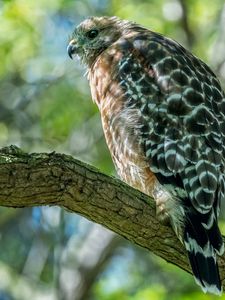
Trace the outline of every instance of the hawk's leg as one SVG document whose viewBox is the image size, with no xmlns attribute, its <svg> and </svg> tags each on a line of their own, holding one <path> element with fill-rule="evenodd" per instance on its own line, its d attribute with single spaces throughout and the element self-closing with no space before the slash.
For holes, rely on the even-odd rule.
<svg viewBox="0 0 225 300">
<path fill-rule="evenodd" d="M 161 224 L 169 226 L 170 224 L 170 218 L 167 205 L 168 199 L 168 195 L 162 192 L 157 194 L 157 197 L 155 197 L 156 205 L 156 214 L 157 218 Z"/>
<path fill-rule="evenodd" d="M 176 217 L 178 217 L 177 212 L 179 211 L 178 206 L 179 208 L 178 203 L 174 197 L 159 183 L 157 183 L 152 194 L 155 200 L 156 204 L 156 215 L 160 223 L 164 225 L 171 226 L 171 224 L 174 229 L 174 222 L 177 222 Z"/>
</svg>

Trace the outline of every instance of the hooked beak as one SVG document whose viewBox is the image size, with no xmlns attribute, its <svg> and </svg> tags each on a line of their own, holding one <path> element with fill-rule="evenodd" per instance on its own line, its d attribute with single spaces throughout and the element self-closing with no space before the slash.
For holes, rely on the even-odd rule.
<svg viewBox="0 0 225 300">
<path fill-rule="evenodd" d="M 73 54 L 75 54 L 77 49 L 76 42 L 77 44 L 76 39 L 75 41 L 74 39 L 70 41 L 67 47 L 67 52 L 70 58 L 73 59 Z"/>
</svg>

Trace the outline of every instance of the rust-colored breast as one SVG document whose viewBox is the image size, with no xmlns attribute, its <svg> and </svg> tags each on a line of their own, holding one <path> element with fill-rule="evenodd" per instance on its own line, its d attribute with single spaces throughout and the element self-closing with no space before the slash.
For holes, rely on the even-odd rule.
<svg viewBox="0 0 225 300">
<path fill-rule="evenodd" d="M 101 55 L 90 71 L 89 76 L 92 96 L 99 108 L 101 114 L 102 124 L 107 144 L 119 176 L 127 183 L 143 192 L 152 196 L 152 191 L 157 181 L 155 175 L 151 172 L 143 151 L 142 138 L 140 131 L 141 113 L 137 108 L 130 108 L 126 106 L 126 97 L 118 79 L 117 68 L 118 62 L 121 58 L 122 55 L 119 49 L 113 48 Z"/>
</svg>

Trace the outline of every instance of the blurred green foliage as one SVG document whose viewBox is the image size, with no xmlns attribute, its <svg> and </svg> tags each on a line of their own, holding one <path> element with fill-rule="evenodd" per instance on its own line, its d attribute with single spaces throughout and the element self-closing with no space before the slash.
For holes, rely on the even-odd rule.
<svg viewBox="0 0 225 300">
<path fill-rule="evenodd" d="M 73 27 L 86 17 L 92 15 L 114 15 L 134 21 L 177 40 L 211 65 L 224 85 L 225 79 L 225 50 L 217 51 L 225 42 L 221 19 L 224 11 L 224 0 L 138 0 L 85 0 L 81 1 L 71 0 L 0 0 L 0 146 L 15 144 L 27 151 L 57 151 L 67 153 L 93 164 L 109 174 L 115 173 L 102 133 L 100 118 L 96 107 L 91 100 L 88 84 L 84 75 L 86 70 L 76 61 L 72 61 L 67 57 L 66 46 Z M 94 225 L 80 217 L 62 211 L 56 208 L 41 208 L 17 210 L 0 208 L 0 226 L 1 230 L 0 241 L 0 299 L 42 299 L 67 299 L 79 299 L 74 297 L 63 296 L 63 289 L 70 289 L 60 285 L 60 275 L 66 265 L 81 272 L 79 251 L 84 254 L 83 248 L 88 239 L 88 235 Z M 198 300 L 217 299 L 210 295 L 204 295 L 195 284 L 191 276 L 164 262 L 147 252 L 122 241 L 119 247 L 114 247 L 103 266 L 96 267 L 88 292 L 82 299 L 111 300 L 179 300 L 194 299 Z M 221 220 L 221 228 L 225 227 Z"/>
</svg>

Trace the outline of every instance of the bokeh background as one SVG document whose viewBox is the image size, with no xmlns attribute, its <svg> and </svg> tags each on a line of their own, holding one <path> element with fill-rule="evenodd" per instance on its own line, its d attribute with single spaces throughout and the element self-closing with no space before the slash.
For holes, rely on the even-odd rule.
<svg viewBox="0 0 225 300">
<path fill-rule="evenodd" d="M 99 168 L 108 174 L 115 174 L 113 165 L 105 144 L 98 112 L 91 99 L 84 68 L 76 61 L 71 61 L 68 57 L 66 51 L 67 42 L 74 26 L 86 17 L 92 15 L 115 15 L 138 22 L 145 26 L 174 38 L 209 64 L 219 77 L 224 87 L 225 80 L 225 7 L 224 0 L 125 0 L 121 1 L 117 0 L 0 0 L 0 146 L 14 144 L 29 152 L 54 151 L 70 154 Z M 192 277 L 141 248 L 135 246 L 104 228 L 81 217 L 56 207 L 38 207 L 31 209 L 0 209 L 0 300 L 10 300 L 14 299 L 29 300 L 164 300 L 190 299 L 203 300 L 218 298 L 200 292 Z M 224 217 L 223 213 L 221 224 L 222 231 L 225 232 Z"/>
</svg>

